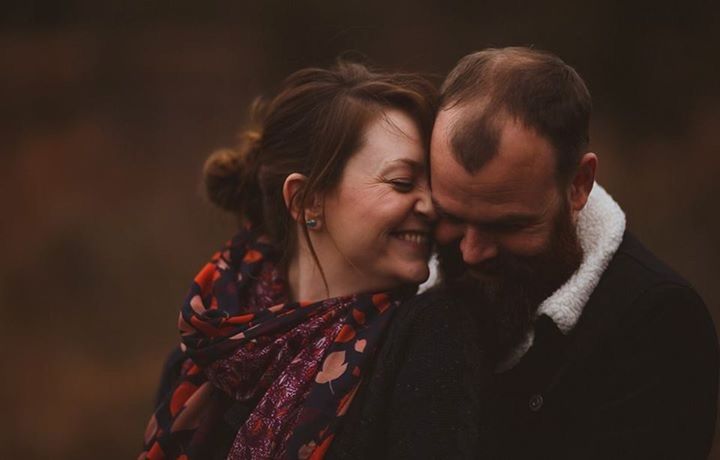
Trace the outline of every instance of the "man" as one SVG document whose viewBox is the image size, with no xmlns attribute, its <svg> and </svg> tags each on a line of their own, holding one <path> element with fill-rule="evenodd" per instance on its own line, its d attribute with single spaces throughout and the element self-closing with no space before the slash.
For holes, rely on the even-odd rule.
<svg viewBox="0 0 720 460">
<path fill-rule="evenodd" d="M 701 299 L 685 281 L 661 263 L 625 229 L 625 217 L 619 206 L 594 181 L 599 158 L 588 150 L 588 127 L 592 99 L 577 72 L 553 55 L 526 48 L 481 50 L 462 59 L 445 80 L 431 147 L 431 178 L 433 197 L 440 219 L 436 232 L 447 295 L 455 296 L 478 317 L 479 339 L 495 370 L 488 387 L 482 389 L 486 402 L 480 415 L 479 448 L 503 458 L 705 458 L 712 444 L 717 400 L 718 366 L 717 342 L 713 324 Z"/>
</svg>

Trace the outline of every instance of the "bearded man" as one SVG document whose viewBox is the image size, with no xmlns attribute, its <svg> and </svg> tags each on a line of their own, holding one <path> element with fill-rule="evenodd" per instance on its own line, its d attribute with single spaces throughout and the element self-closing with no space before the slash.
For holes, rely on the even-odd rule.
<svg viewBox="0 0 720 460">
<path fill-rule="evenodd" d="M 503 458 L 706 458 L 712 444 L 716 411 L 718 375 L 717 338 L 705 305 L 689 284 L 659 261 L 626 230 L 623 210 L 595 181 L 598 157 L 587 150 L 591 99 L 584 82 L 574 70 L 552 54 L 525 48 L 484 50 L 464 57 L 446 79 L 431 145 L 431 176 L 433 199 L 440 218 L 436 232 L 447 295 L 460 299 L 461 307 L 475 311 L 482 348 L 493 369 L 492 383 L 483 388 L 485 401 L 480 418 L 488 436 L 478 442 L 481 451 L 495 445 L 494 453 Z"/>
<path fill-rule="evenodd" d="M 554 55 L 526 48 L 484 50 L 464 57 L 446 78 L 431 144 L 431 188 L 439 220 L 436 230 L 442 283 L 398 309 L 379 353 L 376 366 L 347 414 L 347 422 L 331 447 L 329 458 L 500 459 L 683 459 L 706 458 L 712 445 L 718 392 L 718 349 L 714 326 L 702 300 L 688 283 L 652 255 L 627 229 L 623 209 L 594 181 L 599 158 L 588 150 L 591 97 L 577 72 Z"/>
</svg>

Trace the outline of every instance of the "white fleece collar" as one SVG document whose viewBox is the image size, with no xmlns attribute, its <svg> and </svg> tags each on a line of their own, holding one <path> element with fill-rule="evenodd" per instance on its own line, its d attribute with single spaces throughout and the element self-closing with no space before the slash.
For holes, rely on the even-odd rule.
<svg viewBox="0 0 720 460">
<path fill-rule="evenodd" d="M 625 214 L 620 207 L 602 187 L 595 183 L 585 207 L 578 215 L 577 234 L 584 253 L 581 265 L 568 281 L 543 302 L 537 310 L 536 317 L 544 314 L 551 318 L 563 334 L 567 334 L 575 327 L 590 296 L 596 287 L 601 277 L 619 246 L 622 240 L 626 224 Z M 503 372 L 513 367 L 532 346 L 534 339 L 534 330 L 531 330 L 523 343 L 519 344 L 497 368 L 497 372 Z"/>
</svg>

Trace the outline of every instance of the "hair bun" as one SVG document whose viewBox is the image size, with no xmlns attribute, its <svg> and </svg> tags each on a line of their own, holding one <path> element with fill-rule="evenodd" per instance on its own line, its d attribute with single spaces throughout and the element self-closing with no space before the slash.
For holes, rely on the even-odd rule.
<svg viewBox="0 0 720 460">
<path fill-rule="evenodd" d="M 241 154 L 233 149 L 221 149 L 211 154 L 205 162 L 203 170 L 204 182 L 207 195 L 211 202 L 223 209 L 230 211 L 238 211 L 240 207 L 239 195 L 243 180 L 245 165 Z"/>
</svg>

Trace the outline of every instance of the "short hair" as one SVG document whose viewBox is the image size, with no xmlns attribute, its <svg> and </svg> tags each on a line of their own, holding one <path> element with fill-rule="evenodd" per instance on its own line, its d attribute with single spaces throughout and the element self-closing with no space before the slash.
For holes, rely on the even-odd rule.
<svg viewBox="0 0 720 460">
<path fill-rule="evenodd" d="M 583 80 L 573 68 L 551 53 L 523 47 L 510 47 L 479 51 L 463 57 L 449 74 L 441 88 L 441 109 L 456 108 L 468 111 L 466 115 L 452 126 L 451 147 L 456 158 L 468 172 L 474 173 L 497 153 L 503 123 L 510 119 L 517 120 L 548 140 L 555 149 L 556 157 L 556 172 L 559 180 L 567 179 L 577 166 L 589 143 L 589 123 L 592 106 L 591 96 Z"/>
</svg>

